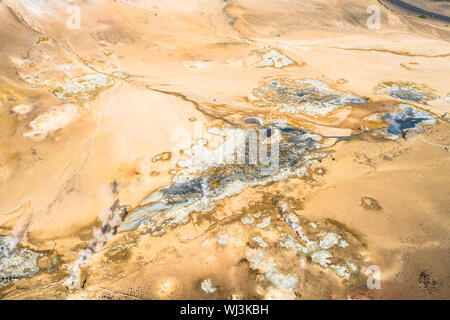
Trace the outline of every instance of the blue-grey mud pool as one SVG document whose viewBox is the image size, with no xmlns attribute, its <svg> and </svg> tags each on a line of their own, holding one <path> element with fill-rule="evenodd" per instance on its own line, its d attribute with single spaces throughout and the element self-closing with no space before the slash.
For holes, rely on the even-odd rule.
<svg viewBox="0 0 450 320">
<path fill-rule="evenodd" d="M 0 299 L 446 299 L 450 298 L 449 276 L 450 192 L 450 30 L 441 20 L 419 18 L 376 0 L 284 1 L 227 0 L 193 1 L 189 7 L 176 0 L 105 1 L 0 0 Z M 437 2 L 431 5 L 440 12 L 450 11 L 447 3 Z M 380 26 L 375 27 L 372 14 L 380 14 Z"/>
</svg>

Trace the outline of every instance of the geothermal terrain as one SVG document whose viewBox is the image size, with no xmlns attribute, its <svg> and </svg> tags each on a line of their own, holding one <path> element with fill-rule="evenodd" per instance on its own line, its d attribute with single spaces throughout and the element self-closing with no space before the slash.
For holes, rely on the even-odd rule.
<svg viewBox="0 0 450 320">
<path fill-rule="evenodd" d="M 270 0 L 204 0 L 186 1 L 118 0 L 2 0 L 0 10 L 0 299 L 450 299 L 450 260 L 450 30 L 447 22 L 399 7 L 388 0 Z M 450 16 L 448 1 L 412 1 L 408 3 Z"/>
</svg>

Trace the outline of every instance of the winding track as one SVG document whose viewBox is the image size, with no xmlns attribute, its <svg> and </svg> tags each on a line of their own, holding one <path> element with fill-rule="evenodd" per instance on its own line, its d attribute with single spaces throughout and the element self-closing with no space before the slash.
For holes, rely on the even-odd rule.
<svg viewBox="0 0 450 320">
<path fill-rule="evenodd" d="M 389 3 L 394 4 L 403 8 L 411 10 L 421 14 L 430 16 L 434 18 L 440 19 L 445 21 L 450 22 L 450 17 L 436 13 L 422 9 L 400 0 L 383 0 Z"/>
</svg>

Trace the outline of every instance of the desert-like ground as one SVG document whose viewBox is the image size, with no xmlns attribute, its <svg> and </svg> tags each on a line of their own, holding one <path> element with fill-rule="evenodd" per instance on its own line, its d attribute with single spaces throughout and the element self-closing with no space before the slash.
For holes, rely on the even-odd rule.
<svg viewBox="0 0 450 320">
<path fill-rule="evenodd" d="M 450 115 L 450 31 L 446 21 L 421 17 L 381 0 L 316 0 L 200 0 L 186 1 L 118 0 L 2 0 L 0 8 L 0 299 L 450 299 Z M 412 4 L 450 16 L 448 4 L 410 0 Z"/>
</svg>

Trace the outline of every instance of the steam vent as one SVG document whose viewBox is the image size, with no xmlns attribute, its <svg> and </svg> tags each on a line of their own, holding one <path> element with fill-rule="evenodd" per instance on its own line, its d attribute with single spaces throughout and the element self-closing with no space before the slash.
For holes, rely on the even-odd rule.
<svg viewBox="0 0 450 320">
<path fill-rule="evenodd" d="M 0 10 L 0 300 L 92 300 L 305 300 L 450 299 L 450 2 L 417 0 L 189 0 L 2 0 Z"/>
</svg>

